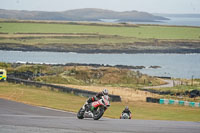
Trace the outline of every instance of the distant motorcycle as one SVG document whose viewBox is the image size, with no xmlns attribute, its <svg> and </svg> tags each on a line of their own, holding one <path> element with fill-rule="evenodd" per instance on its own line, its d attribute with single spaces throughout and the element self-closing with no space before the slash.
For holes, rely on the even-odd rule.
<svg viewBox="0 0 200 133">
<path fill-rule="evenodd" d="M 97 120 L 101 118 L 106 110 L 110 105 L 109 98 L 109 96 L 105 95 L 101 97 L 102 98 L 97 101 L 95 101 L 85 106 L 85 108 L 82 107 L 79 111 L 78 110 L 77 117 L 78 119 L 89 118 L 94 118 L 92 119 Z"/>
<path fill-rule="evenodd" d="M 123 113 L 120 117 L 120 119 L 131 119 L 131 115 L 130 117 L 128 113 Z"/>
</svg>

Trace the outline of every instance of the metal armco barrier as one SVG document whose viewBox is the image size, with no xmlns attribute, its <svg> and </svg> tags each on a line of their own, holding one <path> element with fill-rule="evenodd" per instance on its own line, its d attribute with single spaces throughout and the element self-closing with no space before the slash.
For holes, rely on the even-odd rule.
<svg viewBox="0 0 200 133">
<path fill-rule="evenodd" d="M 49 87 L 53 90 L 54 89 L 59 89 L 57 90 L 69 93 L 72 93 L 76 95 L 87 97 L 91 97 L 97 94 L 96 93 L 96 92 L 89 91 L 85 90 L 78 89 L 67 87 L 56 85 L 49 84 L 45 83 L 38 82 L 27 80 L 17 78 L 13 77 L 7 77 L 7 81 L 10 82 L 19 83 L 23 83 L 25 85 L 30 85 L 38 87 L 43 87 L 41 86 Z M 121 101 L 121 97 L 117 95 L 109 95 L 111 101 L 114 102 L 119 102 Z"/>
</svg>

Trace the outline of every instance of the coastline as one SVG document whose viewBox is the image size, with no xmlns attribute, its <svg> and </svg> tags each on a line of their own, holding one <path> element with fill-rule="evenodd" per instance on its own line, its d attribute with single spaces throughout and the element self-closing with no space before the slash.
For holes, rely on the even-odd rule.
<svg viewBox="0 0 200 133">
<path fill-rule="evenodd" d="M 32 46 L 21 46 L 23 45 L 16 47 L 2 47 L 2 44 L 0 47 L 0 50 L 5 51 L 15 51 L 32 52 L 30 51 L 37 52 L 67 52 L 87 54 L 96 54 L 100 53 L 105 54 L 146 54 L 144 53 L 149 54 L 199 54 L 200 52 L 200 48 L 194 49 L 177 48 L 171 49 L 173 48 L 167 49 L 84 49 L 80 48 L 68 49 L 59 49 L 51 48 L 40 48 Z"/>
</svg>

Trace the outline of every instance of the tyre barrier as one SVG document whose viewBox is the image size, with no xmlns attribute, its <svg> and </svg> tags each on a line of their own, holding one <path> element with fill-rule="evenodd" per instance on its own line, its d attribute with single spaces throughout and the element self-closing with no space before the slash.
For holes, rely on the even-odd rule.
<svg viewBox="0 0 200 133">
<path fill-rule="evenodd" d="M 13 77 L 7 77 L 7 81 L 10 82 L 19 83 L 19 84 L 23 83 L 25 85 L 30 85 L 38 87 L 42 87 L 42 86 L 51 88 L 51 90 L 57 89 L 57 90 L 68 93 L 73 93 L 75 95 L 86 97 L 91 97 L 97 94 L 96 93 L 96 92 L 89 91 L 85 90 L 78 89 L 67 87 L 56 85 L 44 83 L 33 81 L 21 79 Z M 110 96 L 110 101 L 115 102 L 121 102 L 121 97 L 117 95 L 111 95 L 110 93 L 109 98 Z"/>
<path fill-rule="evenodd" d="M 169 99 L 160 99 L 149 97 L 147 97 L 146 100 L 146 102 L 156 103 L 163 104 L 177 105 L 184 106 L 196 107 L 200 107 L 200 103 L 196 102 L 181 101 L 177 100 Z"/>
<path fill-rule="evenodd" d="M 159 103 L 160 99 L 149 97 L 147 97 L 146 100 L 146 102 L 157 103 Z"/>
</svg>

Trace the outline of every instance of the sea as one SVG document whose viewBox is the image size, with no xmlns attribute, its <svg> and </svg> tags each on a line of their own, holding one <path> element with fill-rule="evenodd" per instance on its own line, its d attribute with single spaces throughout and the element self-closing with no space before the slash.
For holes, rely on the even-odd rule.
<svg viewBox="0 0 200 133">
<path fill-rule="evenodd" d="M 52 52 L 33 52 L 11 51 L 6 51 L 0 50 L 0 62 L 15 63 L 29 63 L 44 64 L 42 63 L 49 64 L 59 64 L 74 63 L 95 64 L 112 65 L 110 66 L 118 65 L 141 66 L 145 66 L 145 68 L 143 69 L 135 69 L 132 71 L 139 71 L 145 74 L 147 74 L 153 76 L 169 77 L 178 78 L 184 78 L 188 79 L 195 78 L 200 78 L 200 54 L 124 54 L 126 53 L 120 54 L 84 54 L 80 53 Z M 160 66 L 160 68 L 151 68 L 151 66 Z"/>
</svg>

